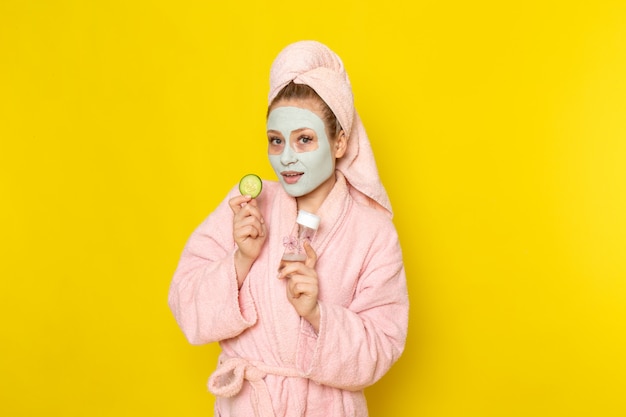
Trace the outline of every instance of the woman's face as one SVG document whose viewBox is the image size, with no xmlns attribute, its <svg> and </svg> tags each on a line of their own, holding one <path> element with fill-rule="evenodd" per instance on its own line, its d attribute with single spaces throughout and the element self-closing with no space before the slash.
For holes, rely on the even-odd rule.
<svg viewBox="0 0 626 417">
<path fill-rule="evenodd" d="M 334 176 L 335 166 L 335 156 L 322 119 L 315 100 L 291 100 L 279 102 L 270 112 L 267 121 L 268 151 L 270 163 L 286 192 L 293 197 L 300 197 L 310 193 Z"/>
</svg>

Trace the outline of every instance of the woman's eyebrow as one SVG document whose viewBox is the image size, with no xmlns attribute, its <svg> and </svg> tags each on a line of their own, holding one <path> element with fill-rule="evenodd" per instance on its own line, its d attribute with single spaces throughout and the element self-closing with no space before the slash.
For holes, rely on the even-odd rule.
<svg viewBox="0 0 626 417">
<path fill-rule="evenodd" d="M 315 131 L 313 128 L 309 127 L 301 127 L 303 128 L 298 128 L 291 131 L 291 133 L 298 133 L 302 131 L 307 130 Z M 278 134 L 282 134 L 282 132 L 274 129 L 269 129 L 268 128 L 267 133 Z"/>
<path fill-rule="evenodd" d="M 314 129 L 309 127 L 304 127 L 300 128 L 292 130 L 292 132 L 296 132 L 296 133 L 300 132 L 304 130 L 313 130 L 314 132 Z"/>
</svg>

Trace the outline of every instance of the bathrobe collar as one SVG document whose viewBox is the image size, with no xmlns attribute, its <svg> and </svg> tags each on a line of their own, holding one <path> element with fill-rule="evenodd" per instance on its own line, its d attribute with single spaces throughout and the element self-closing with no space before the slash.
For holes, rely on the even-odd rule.
<svg viewBox="0 0 626 417">
<path fill-rule="evenodd" d="M 316 252 L 319 259 L 345 218 L 346 214 L 353 203 L 348 184 L 343 174 L 336 170 L 336 183 L 331 191 L 315 214 L 321 217 L 320 224 L 312 245 Z M 278 241 L 270 242 L 271 262 L 276 263 L 277 268 L 283 250 L 282 239 L 292 233 L 297 214 L 297 208 L 296 199 L 288 195 L 281 187 L 275 202 L 276 207 L 272 211 L 272 227 L 278 226 L 278 233 L 272 235 Z"/>
</svg>

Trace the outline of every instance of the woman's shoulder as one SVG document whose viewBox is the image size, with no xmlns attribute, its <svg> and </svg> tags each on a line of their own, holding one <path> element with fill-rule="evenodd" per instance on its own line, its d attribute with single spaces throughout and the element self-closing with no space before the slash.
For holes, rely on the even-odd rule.
<svg viewBox="0 0 626 417">
<path fill-rule="evenodd" d="M 398 233 L 394 223 L 389 215 L 371 206 L 354 201 L 347 217 L 346 230 L 350 230 L 353 235 L 358 236 L 356 245 L 360 248 L 365 248 L 363 253 L 367 254 L 366 256 L 389 256 L 396 256 L 401 261 L 401 252 Z"/>
<path fill-rule="evenodd" d="M 395 233 L 396 229 L 391 217 L 386 213 L 371 206 L 353 200 L 351 212 L 349 217 L 351 225 L 356 228 L 359 225 L 366 226 L 371 230 L 381 232 L 390 232 Z"/>
</svg>

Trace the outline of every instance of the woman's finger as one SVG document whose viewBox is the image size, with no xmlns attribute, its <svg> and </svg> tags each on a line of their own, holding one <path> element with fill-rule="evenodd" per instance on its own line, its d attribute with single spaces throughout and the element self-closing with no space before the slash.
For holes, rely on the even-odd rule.
<svg viewBox="0 0 626 417">
<path fill-rule="evenodd" d="M 230 199 L 229 201 L 229 205 L 232 211 L 236 214 L 241 210 L 244 205 L 244 204 L 249 203 L 252 199 L 250 196 L 246 195 L 239 195 L 241 196 L 236 196 Z"/>
<path fill-rule="evenodd" d="M 308 240 L 307 239 L 304 243 L 304 247 L 307 258 L 305 262 L 306 266 L 313 269 L 314 268 L 317 261 L 317 255 L 315 251 Z"/>
</svg>

